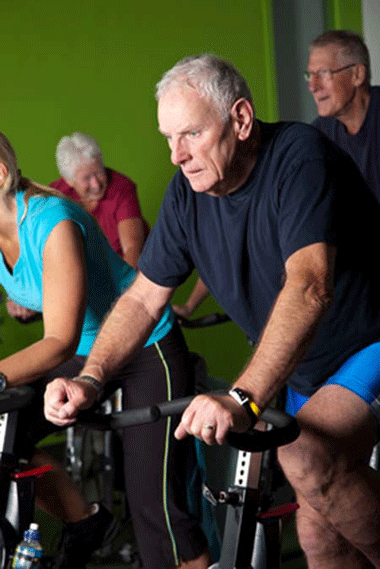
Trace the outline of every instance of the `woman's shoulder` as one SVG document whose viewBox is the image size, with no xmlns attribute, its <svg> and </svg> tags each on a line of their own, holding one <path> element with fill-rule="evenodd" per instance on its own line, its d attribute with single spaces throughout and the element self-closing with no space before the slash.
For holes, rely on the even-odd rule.
<svg viewBox="0 0 380 569">
<path fill-rule="evenodd" d="M 25 224 L 31 228 L 37 229 L 37 226 L 46 225 L 52 227 L 61 220 L 65 219 L 82 220 L 86 213 L 75 203 L 71 200 L 67 199 L 63 196 L 47 195 L 41 195 L 37 194 L 27 197 L 23 191 L 23 195 L 19 197 L 20 212 L 19 219 L 20 225 L 25 219 Z"/>
</svg>

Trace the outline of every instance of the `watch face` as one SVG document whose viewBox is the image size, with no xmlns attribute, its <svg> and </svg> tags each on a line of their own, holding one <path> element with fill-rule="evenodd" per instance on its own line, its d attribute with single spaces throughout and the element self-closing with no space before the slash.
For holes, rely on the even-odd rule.
<svg viewBox="0 0 380 569">
<path fill-rule="evenodd" d="M 4 392 L 7 386 L 7 379 L 5 375 L 1 371 L 0 374 L 0 393 Z"/>
</svg>

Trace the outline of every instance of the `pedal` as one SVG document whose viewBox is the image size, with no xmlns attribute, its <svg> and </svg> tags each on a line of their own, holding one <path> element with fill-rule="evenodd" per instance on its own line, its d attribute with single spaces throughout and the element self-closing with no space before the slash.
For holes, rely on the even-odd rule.
<svg viewBox="0 0 380 569">
<path fill-rule="evenodd" d="M 216 492 L 210 489 L 207 485 L 203 483 L 202 488 L 202 493 L 205 498 L 215 507 L 219 504 L 223 504 L 235 506 L 239 505 L 241 502 L 241 494 L 237 491 L 231 490 L 231 489 L 227 492 L 223 490 Z"/>
<path fill-rule="evenodd" d="M 213 491 L 204 483 L 202 485 L 202 493 L 205 499 L 213 505 L 214 507 L 218 505 L 219 501 L 218 500 L 217 494 Z"/>
</svg>

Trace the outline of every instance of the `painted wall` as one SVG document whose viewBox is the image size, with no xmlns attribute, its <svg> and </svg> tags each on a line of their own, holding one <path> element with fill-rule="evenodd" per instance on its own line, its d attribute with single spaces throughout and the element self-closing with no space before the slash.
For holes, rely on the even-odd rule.
<svg viewBox="0 0 380 569">
<path fill-rule="evenodd" d="M 363 28 L 363 36 L 369 50 L 371 59 L 372 77 L 372 85 L 380 85 L 380 45 L 379 41 L 380 33 L 380 5 L 379 0 L 362 0 Z"/>
<path fill-rule="evenodd" d="M 76 130 L 91 134 L 97 139 L 103 150 L 106 164 L 126 173 L 137 182 L 143 212 L 150 223 L 154 223 L 166 186 L 173 172 L 166 143 L 157 131 L 154 86 L 161 74 L 183 56 L 211 51 L 233 61 L 246 77 L 252 89 L 258 115 L 267 121 L 277 119 L 277 107 L 271 8 L 271 0 L 239 0 L 239 9 L 228 0 L 165 0 L 158 2 L 80 0 L 68 0 L 64 3 L 54 0 L 24 1 L 2 0 L 2 67 L 3 87 L 0 101 L 1 127 L 15 146 L 23 174 L 44 183 L 48 183 L 57 176 L 54 158 L 54 149 L 60 137 Z M 229 324 L 222 330 L 204 333 L 192 332 L 188 335 L 191 347 L 206 353 L 212 373 L 229 377 L 235 376 L 248 354 L 244 335 Z M 1 332 L 4 341 L 0 348 L 0 358 L 28 340 L 25 326 L 10 324 L 5 315 Z M 177 295 L 178 302 L 188 293 L 189 283 Z M 211 302 L 203 310 L 216 308 Z M 42 328 L 34 325 L 38 334 Z"/>
<path fill-rule="evenodd" d="M 324 31 L 324 14 L 322 0 L 273 0 L 276 63 L 278 84 L 279 114 L 281 120 L 297 120 L 305 122 L 310 122 L 314 119 L 316 114 L 314 102 L 308 90 L 307 85 L 303 78 L 303 74 L 306 68 L 308 59 L 308 45 L 311 40 Z"/>
</svg>

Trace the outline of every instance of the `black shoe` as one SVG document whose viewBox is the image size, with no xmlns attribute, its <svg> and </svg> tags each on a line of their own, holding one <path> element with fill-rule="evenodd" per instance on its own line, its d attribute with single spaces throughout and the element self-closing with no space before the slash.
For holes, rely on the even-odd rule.
<svg viewBox="0 0 380 569">
<path fill-rule="evenodd" d="M 85 569 L 87 563 L 90 559 L 93 552 L 111 542 L 117 532 L 117 523 L 112 514 L 103 506 L 99 503 L 99 508 L 96 513 L 78 522 L 66 524 L 63 529 L 61 538 L 55 558 L 54 557 L 53 569 Z"/>
</svg>

